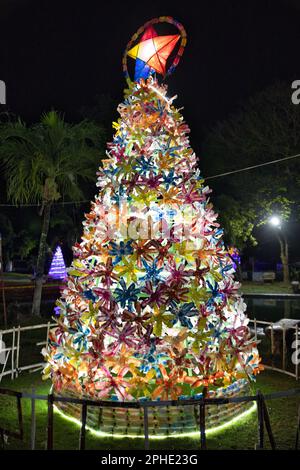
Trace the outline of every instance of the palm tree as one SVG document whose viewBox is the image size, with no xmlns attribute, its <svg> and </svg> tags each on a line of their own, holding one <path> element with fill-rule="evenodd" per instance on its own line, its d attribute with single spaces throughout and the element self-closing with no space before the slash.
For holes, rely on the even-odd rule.
<svg viewBox="0 0 300 470">
<path fill-rule="evenodd" d="M 40 207 L 39 213 L 42 218 L 42 224 L 36 268 L 36 279 L 32 310 L 33 315 L 40 315 L 40 310 L 47 238 L 51 213 L 51 206 L 60 199 L 69 198 L 75 200 L 82 198 L 82 191 L 79 184 L 86 180 L 94 180 L 96 168 L 104 154 L 104 143 L 105 131 L 93 122 L 85 120 L 77 124 L 69 124 L 55 110 L 42 115 L 40 122 L 29 127 L 19 119 L 15 122 L 7 122 L 0 125 L 0 162 L 4 169 L 6 178 L 8 199 L 15 204 L 39 203 Z"/>
</svg>

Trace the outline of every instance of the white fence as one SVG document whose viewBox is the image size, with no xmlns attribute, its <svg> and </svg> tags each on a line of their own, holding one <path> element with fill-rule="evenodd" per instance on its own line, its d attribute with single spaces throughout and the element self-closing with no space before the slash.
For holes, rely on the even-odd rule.
<svg viewBox="0 0 300 470">
<path fill-rule="evenodd" d="M 255 338 L 259 341 L 266 337 L 266 331 L 270 330 L 270 346 L 269 351 L 271 360 L 271 364 L 264 363 L 265 367 L 277 371 L 282 372 L 293 377 L 298 380 L 299 376 L 298 365 L 300 357 L 300 347 L 299 326 L 297 325 L 286 327 L 284 325 L 280 327 L 275 323 L 253 319 L 255 320 L 250 320 L 250 325 L 253 325 L 252 332 Z M 29 331 L 45 329 L 45 333 L 40 336 L 45 339 L 35 342 L 36 352 L 38 355 L 47 342 L 49 331 L 56 324 L 48 322 L 49 323 L 22 327 L 20 326 L 5 330 L 0 331 L 0 383 L 4 376 L 10 376 L 13 381 L 24 370 L 33 371 L 41 369 L 44 365 L 43 361 L 38 361 L 31 364 L 22 364 L 20 367 L 20 358 L 22 353 L 22 363 L 26 362 L 26 351 L 22 345 L 22 334 Z M 293 363 L 293 371 L 290 364 L 287 364 L 288 354 L 287 356 L 286 330 L 294 330 L 292 346 L 294 350 L 293 355 L 295 359 Z M 278 333 L 282 334 L 280 352 L 280 363 L 278 367 L 273 364 L 273 359 L 278 348 Z M 262 354 L 264 362 L 264 352 L 260 351 Z M 1 344 L 6 346 L 1 349 Z M 287 371 L 287 365 L 290 367 Z"/>
<path fill-rule="evenodd" d="M 49 323 L 22 327 L 20 326 L 0 331 L 0 346 L 3 345 L 0 351 L 1 355 L 0 370 L 0 383 L 4 376 L 10 375 L 12 380 L 18 377 L 19 373 L 26 370 L 36 370 L 44 366 L 44 362 L 38 362 L 31 364 L 20 365 L 20 355 L 24 354 L 24 359 L 26 363 L 26 351 L 23 351 L 22 344 L 22 333 L 36 330 L 45 329 L 44 340 L 36 342 L 35 345 L 37 351 L 41 351 L 42 347 L 46 345 L 50 328 L 56 324 L 48 322 Z"/>
<path fill-rule="evenodd" d="M 252 331 L 256 340 L 261 341 L 262 337 L 266 335 L 266 332 L 269 328 L 270 334 L 270 354 L 272 365 L 263 364 L 266 369 L 271 369 L 280 372 L 282 372 L 293 377 L 298 381 L 299 375 L 299 371 L 300 347 L 299 326 L 296 320 L 288 320 L 295 323 L 288 325 L 284 323 L 284 318 L 282 325 L 280 322 L 274 323 L 255 319 L 250 321 L 250 325 L 253 324 L 253 328 Z M 286 334 L 288 330 L 294 331 L 293 335 L 293 339 L 291 343 L 291 350 L 294 350 L 291 356 L 292 360 L 292 366 L 295 370 L 287 370 L 287 360 L 288 356 L 287 353 Z M 276 351 L 276 343 L 279 344 L 275 340 L 275 333 L 283 335 L 280 340 L 281 344 L 280 352 L 281 358 L 280 368 L 273 365 L 273 361 Z M 258 347 L 263 358 L 263 353 L 258 346 Z"/>
</svg>

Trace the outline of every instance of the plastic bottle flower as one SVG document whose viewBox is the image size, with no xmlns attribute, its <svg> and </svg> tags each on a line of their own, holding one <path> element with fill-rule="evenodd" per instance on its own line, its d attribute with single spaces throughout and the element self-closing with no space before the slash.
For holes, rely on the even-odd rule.
<svg viewBox="0 0 300 470">
<path fill-rule="evenodd" d="M 170 173 L 163 172 L 163 179 L 166 189 L 169 189 L 170 186 L 174 186 L 176 185 L 176 181 L 180 178 L 179 177 L 175 175 L 175 171 L 176 170 L 172 169 L 168 172 Z"/>
<path fill-rule="evenodd" d="M 131 283 L 129 287 L 127 287 L 125 282 L 123 278 L 122 277 L 119 283 L 121 287 L 117 287 L 114 291 L 114 297 L 115 301 L 119 303 L 121 307 L 125 308 L 126 306 L 130 308 L 132 303 L 136 301 L 140 292 L 140 290 L 135 287 L 135 283 Z"/>
<path fill-rule="evenodd" d="M 154 166 L 153 162 L 150 158 L 149 160 L 143 156 L 141 157 L 136 159 L 136 163 L 135 168 L 141 175 L 145 174 L 152 170 Z"/>
<path fill-rule="evenodd" d="M 108 286 L 112 285 L 113 281 L 118 279 L 116 275 L 113 271 L 115 269 L 114 268 L 111 257 L 109 257 L 106 262 L 106 264 L 101 263 L 99 267 L 100 268 L 96 270 L 96 276 L 100 278 L 105 285 Z"/>
<path fill-rule="evenodd" d="M 78 332 L 74 333 L 73 340 L 73 344 L 76 345 L 76 346 L 79 351 L 86 350 L 88 349 L 88 338 L 91 332 L 90 328 L 89 328 L 78 321 L 77 324 L 77 331 Z"/>
<path fill-rule="evenodd" d="M 161 204 L 168 205 L 177 204 L 178 206 L 181 202 L 180 195 L 180 190 L 176 187 L 172 187 L 167 190 L 168 191 L 163 192 L 161 202 Z"/>
<path fill-rule="evenodd" d="M 162 182 L 161 175 L 154 175 L 154 173 L 150 171 L 149 176 L 142 176 L 142 181 L 145 185 L 146 190 L 155 190 L 161 183 Z"/>
<path fill-rule="evenodd" d="M 169 251 L 172 244 L 169 240 L 163 245 L 160 240 L 154 240 L 153 239 L 152 244 L 155 248 L 157 253 L 156 254 L 157 264 L 159 268 L 164 263 L 166 259 L 167 260 L 172 257 L 172 256 Z"/>
<path fill-rule="evenodd" d="M 150 369 L 145 375 L 140 375 L 136 374 L 131 378 L 129 380 L 131 386 L 129 390 L 130 393 L 134 394 L 136 398 L 143 397 L 151 397 L 151 391 L 150 393 L 149 389 L 151 386 L 151 382 L 153 378 L 154 378 L 156 374 L 154 369 Z"/>
<path fill-rule="evenodd" d="M 138 267 L 141 268 L 143 263 L 141 262 L 144 260 L 150 262 L 153 260 L 153 255 L 155 255 L 157 248 L 154 242 L 150 240 L 137 240 L 133 242 L 133 248 L 134 252 L 133 259 L 135 259 Z"/>
<path fill-rule="evenodd" d="M 174 259 L 176 261 L 179 259 L 184 259 L 189 263 L 195 263 L 195 257 L 191 248 L 191 246 L 192 246 L 190 242 L 186 240 L 185 240 L 178 243 L 174 243 L 173 245 Z"/>
<path fill-rule="evenodd" d="M 120 183 L 126 187 L 126 193 L 130 195 L 134 188 L 141 183 L 141 179 L 139 174 L 137 173 L 136 173 L 129 179 L 122 179 Z"/>
<path fill-rule="evenodd" d="M 195 209 L 197 208 L 196 207 L 195 203 L 204 200 L 204 198 L 198 190 L 195 190 L 195 184 L 189 184 L 187 188 L 183 185 L 181 187 L 181 192 L 180 194 L 184 204 L 190 205 L 191 206 Z"/>
<path fill-rule="evenodd" d="M 183 328 L 173 336 L 169 335 L 164 338 L 167 343 L 169 344 L 171 349 L 178 350 L 180 353 L 185 346 L 186 341 L 190 334 L 189 329 L 187 328 Z"/>
<path fill-rule="evenodd" d="M 121 330 L 116 326 L 112 327 L 111 331 L 108 331 L 107 334 L 116 340 L 109 344 L 108 349 L 108 355 L 117 354 L 115 353 L 119 352 L 124 343 L 128 348 L 135 348 L 136 346 L 137 340 L 134 335 L 136 331 L 136 326 L 131 326 L 128 322 Z"/>
<path fill-rule="evenodd" d="M 135 188 L 135 194 L 132 194 L 132 200 L 147 207 L 150 207 L 151 203 L 157 199 L 157 192 L 154 190 L 145 189 L 144 187 L 139 186 Z"/>
<path fill-rule="evenodd" d="M 191 276 L 195 278 L 199 285 L 204 286 L 205 286 L 205 277 L 204 277 L 210 270 L 210 268 L 208 266 L 204 268 L 201 268 L 201 264 L 202 264 L 200 259 L 196 259 L 195 262 L 196 265 L 194 270 L 191 270 L 189 271 L 190 275 Z"/>
<path fill-rule="evenodd" d="M 166 288 L 165 284 L 161 283 L 154 287 L 151 281 L 147 281 L 145 287 L 141 290 L 142 306 L 144 307 L 147 305 L 160 307 L 161 306 L 165 303 L 166 297 Z"/>
<path fill-rule="evenodd" d="M 137 267 L 136 261 L 134 255 L 129 259 L 125 259 L 125 257 L 122 261 L 122 264 L 120 264 L 115 267 L 115 271 L 123 278 L 125 278 L 128 283 L 131 279 L 133 282 L 137 282 L 138 277 L 137 274 L 141 271 Z"/>
<path fill-rule="evenodd" d="M 109 247 L 110 245 L 109 254 L 114 257 L 113 264 L 114 265 L 118 264 L 121 260 L 123 256 L 128 255 L 133 253 L 132 242 L 132 240 L 128 240 L 126 243 L 122 240 L 119 245 L 115 242 L 110 242 Z"/>
<path fill-rule="evenodd" d="M 114 302 L 110 302 L 109 306 L 100 305 L 98 314 L 97 319 L 104 331 L 106 331 L 109 327 L 113 326 L 111 327 L 117 326 L 118 322 L 117 316 L 117 312 L 116 303 Z"/>
<path fill-rule="evenodd" d="M 166 289 L 167 298 L 170 305 L 172 307 L 176 306 L 176 304 L 183 302 L 187 302 L 188 298 L 189 289 L 187 288 L 179 287 L 174 284 Z"/>
<path fill-rule="evenodd" d="M 166 280 L 166 281 L 170 287 L 175 286 L 179 287 L 187 282 L 187 280 L 190 275 L 190 271 L 186 271 L 185 268 L 185 263 L 181 263 L 177 268 L 175 261 L 170 259 L 169 263 L 168 272 L 169 270 L 169 275 Z"/>
<path fill-rule="evenodd" d="M 171 311 L 175 318 L 173 321 L 174 321 L 174 325 L 178 322 L 184 327 L 191 329 L 193 328 L 193 324 L 191 321 L 191 317 L 194 317 L 199 315 L 199 313 L 195 306 L 193 302 L 189 302 L 191 303 L 186 303 L 181 305 L 178 307 L 171 307 Z"/>
<path fill-rule="evenodd" d="M 167 363 L 171 371 L 174 367 L 177 369 L 179 381 L 183 380 L 186 374 L 186 370 L 195 368 L 193 363 L 191 354 L 188 355 L 188 350 L 187 348 L 179 350 L 175 348 L 168 350 L 170 359 L 171 360 Z"/>
<path fill-rule="evenodd" d="M 98 301 L 100 306 L 104 306 L 108 307 L 110 304 L 112 300 L 112 294 L 109 288 L 102 288 L 98 287 L 92 290 L 98 297 Z"/>
<path fill-rule="evenodd" d="M 158 268 L 157 263 L 158 265 L 158 262 L 156 258 L 152 263 L 153 264 L 149 264 L 143 259 L 142 258 L 142 263 L 146 273 L 142 278 L 141 276 L 141 280 L 151 281 L 155 284 L 160 281 L 162 280 L 161 272 L 163 271 L 163 268 Z"/>
<path fill-rule="evenodd" d="M 210 296 L 211 296 L 208 302 L 211 304 L 219 299 L 223 300 L 222 299 L 222 295 L 220 291 L 219 290 L 218 284 L 216 281 L 213 286 L 207 279 L 206 282 L 209 289 Z"/>
<path fill-rule="evenodd" d="M 152 394 L 153 399 L 159 397 L 163 400 L 173 399 L 176 400 L 178 396 L 182 393 L 182 387 L 177 383 L 183 379 L 179 376 L 178 371 L 174 369 L 168 373 L 164 366 L 160 363 L 159 368 L 161 374 L 161 378 L 156 378 L 156 383 L 157 385 Z"/>
<path fill-rule="evenodd" d="M 157 337 L 161 336 L 163 328 L 163 324 L 164 325 L 170 328 L 173 325 L 174 317 L 173 315 L 166 311 L 166 307 L 164 306 L 159 306 L 161 307 L 154 306 L 153 309 L 152 317 L 150 318 L 149 322 L 153 324 L 153 332 Z"/>
<path fill-rule="evenodd" d="M 121 369 L 116 375 L 112 375 L 110 371 L 106 367 L 102 366 L 100 369 L 98 376 L 95 381 L 95 387 L 98 399 L 107 398 L 113 391 L 117 396 L 118 400 L 122 401 L 128 399 L 133 399 L 126 390 L 130 387 L 130 383 L 124 378 L 128 371 L 128 367 Z"/>
<path fill-rule="evenodd" d="M 168 357 L 165 352 L 159 352 L 156 350 L 156 346 L 154 342 L 148 351 L 148 352 L 141 357 L 141 364 L 139 367 L 140 371 L 145 374 L 152 370 L 153 370 L 157 373 L 155 374 L 160 374 L 160 368 L 159 368 L 161 364 L 166 364 L 169 358 Z"/>
<path fill-rule="evenodd" d="M 158 152 L 158 156 L 157 160 L 160 170 L 168 170 L 172 167 L 174 160 L 172 156 L 168 153 L 166 153 Z"/>
<path fill-rule="evenodd" d="M 186 383 L 190 384 L 193 389 L 203 387 L 207 388 L 210 385 L 214 385 L 218 383 L 218 381 L 220 386 L 222 384 L 222 380 L 224 376 L 224 372 L 223 371 L 219 371 L 214 374 L 211 374 L 197 378 L 193 377 L 185 376 L 184 381 Z"/>
<path fill-rule="evenodd" d="M 133 350 L 128 348 L 124 342 L 120 348 L 117 355 L 111 355 L 106 358 L 105 364 L 112 372 L 117 373 L 122 369 L 127 367 L 129 372 L 135 376 L 138 372 L 137 366 L 138 367 L 142 361 L 133 355 Z"/>
<path fill-rule="evenodd" d="M 139 302 L 135 302 L 134 307 L 136 312 L 127 310 L 127 309 L 124 310 L 122 316 L 122 320 L 123 320 L 130 323 L 131 324 L 135 324 L 136 328 L 137 326 L 137 331 L 140 336 L 143 336 L 144 329 L 146 329 L 148 324 L 147 322 L 151 317 L 152 313 L 150 309 L 149 310 L 145 310 L 145 313 L 142 313 L 143 308 Z"/>
</svg>

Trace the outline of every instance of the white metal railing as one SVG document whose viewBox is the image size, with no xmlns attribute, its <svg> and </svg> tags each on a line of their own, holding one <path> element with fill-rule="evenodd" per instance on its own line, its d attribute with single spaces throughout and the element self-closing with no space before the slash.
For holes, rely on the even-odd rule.
<svg viewBox="0 0 300 470">
<path fill-rule="evenodd" d="M 6 345 L 0 351 L 1 355 L 3 359 L 0 364 L 0 383 L 4 376 L 10 375 L 12 380 L 17 377 L 21 371 L 36 369 L 43 367 L 44 363 L 42 362 L 38 362 L 33 364 L 19 365 L 20 361 L 20 353 L 22 349 L 22 332 L 43 329 L 47 330 L 44 336 L 45 340 L 36 343 L 35 346 L 41 349 L 41 347 L 47 344 L 48 337 L 50 328 L 56 325 L 49 322 L 45 324 L 25 326 L 19 326 L 4 330 L 0 330 L 0 345 Z M 9 338 L 10 339 L 9 344 L 11 345 L 7 346 Z"/>
<path fill-rule="evenodd" d="M 32 371 L 40 369 L 44 366 L 44 362 L 40 362 L 19 366 L 22 347 L 21 341 L 23 332 L 31 330 L 45 329 L 45 340 L 36 343 L 35 345 L 40 353 L 41 347 L 47 344 L 48 337 L 50 328 L 56 325 L 54 323 L 47 322 L 49 323 L 22 327 L 18 326 L 10 329 L 0 331 L 0 345 L 4 343 L 5 345 L 5 338 L 11 335 L 10 346 L 6 346 L 2 349 L 0 351 L 4 358 L 0 364 L 0 383 L 4 376 L 10 375 L 12 380 L 18 377 L 19 373 L 26 370 Z M 291 376 L 298 380 L 299 376 L 298 365 L 298 356 L 300 356 L 300 347 L 299 326 L 297 325 L 288 327 L 295 330 L 295 337 L 294 346 L 296 359 L 294 372 L 286 370 L 286 332 L 287 328 L 283 325 L 282 330 L 282 347 L 281 368 L 264 364 L 266 368 L 281 372 Z M 272 322 L 264 321 L 255 319 L 248 322 L 253 325 L 254 338 L 258 340 L 259 333 L 258 329 L 258 325 L 263 325 L 264 329 L 268 326 L 270 327 L 271 349 L 271 357 L 273 358 L 275 350 L 274 331 L 274 323 Z"/>
<path fill-rule="evenodd" d="M 282 334 L 282 354 L 281 361 L 282 367 L 280 368 L 264 364 L 264 367 L 270 369 L 280 372 L 282 372 L 293 377 L 297 380 L 299 379 L 298 358 L 300 351 L 299 324 L 291 325 L 287 328 L 283 322 L 282 326 L 277 324 L 276 325 L 277 331 L 281 330 Z M 296 359 L 294 364 L 295 368 L 293 372 L 286 370 L 287 365 L 286 362 L 286 333 L 287 329 L 289 329 L 295 330 L 295 339 L 292 344 L 294 344 L 295 353 L 295 359 Z M 273 358 L 275 350 L 274 333 L 274 323 L 272 322 L 264 321 L 255 319 L 249 321 L 250 325 L 252 323 L 254 327 L 253 331 L 254 333 L 254 338 L 258 341 L 258 325 L 264 325 L 265 328 L 270 326 L 271 350 L 271 357 Z"/>
</svg>

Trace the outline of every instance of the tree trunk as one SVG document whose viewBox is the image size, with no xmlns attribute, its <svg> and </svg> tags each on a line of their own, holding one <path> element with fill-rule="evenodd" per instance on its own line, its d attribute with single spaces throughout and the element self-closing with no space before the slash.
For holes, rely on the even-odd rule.
<svg viewBox="0 0 300 470">
<path fill-rule="evenodd" d="M 238 261 L 234 264 L 236 264 L 236 272 L 237 278 L 239 282 L 242 282 L 243 278 L 242 280 L 242 269 L 241 265 Z"/>
<path fill-rule="evenodd" d="M 282 238 L 279 234 L 278 237 L 280 245 L 280 256 L 283 268 L 283 280 L 286 284 L 290 282 L 289 271 L 289 264 L 288 243 L 286 239 L 282 234 Z"/>
<path fill-rule="evenodd" d="M 49 228 L 51 208 L 51 204 L 47 203 L 44 207 L 42 229 L 40 239 L 36 270 L 35 287 L 33 299 L 32 311 L 32 315 L 36 316 L 40 316 L 40 312 L 42 292 L 43 281 L 44 269 L 46 250 L 46 242 Z"/>
</svg>

